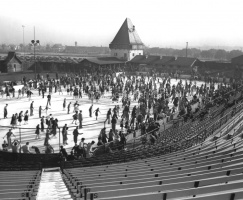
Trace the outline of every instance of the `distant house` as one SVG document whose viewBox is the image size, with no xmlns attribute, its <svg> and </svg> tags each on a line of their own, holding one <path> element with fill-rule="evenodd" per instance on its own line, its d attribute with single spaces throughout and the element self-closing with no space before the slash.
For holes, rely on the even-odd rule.
<svg viewBox="0 0 243 200">
<path fill-rule="evenodd" d="M 103 54 L 109 54 L 110 52 L 110 51 L 108 47 L 103 47 L 89 46 L 91 47 L 85 46 L 65 46 L 65 48 L 64 52 L 67 53 L 83 54 L 88 55 L 92 55 L 97 56 Z"/>
<path fill-rule="evenodd" d="M 175 61 L 175 57 L 173 56 L 162 56 L 161 59 L 160 59 L 155 62 L 154 61 L 154 65 L 156 69 L 156 71 L 161 72 L 163 72 L 169 70 L 168 65 L 170 62 Z"/>
<path fill-rule="evenodd" d="M 0 71 L 3 72 L 7 73 L 8 72 L 18 72 L 22 71 L 22 63 L 21 61 L 17 56 L 15 52 L 9 52 L 7 57 L 3 60 L 0 61 Z"/>
<path fill-rule="evenodd" d="M 148 56 L 142 55 L 136 55 L 131 61 L 127 62 L 128 66 L 129 64 L 133 70 L 137 70 L 141 72 L 144 71 L 154 71 L 161 72 L 165 70 L 168 70 L 168 68 L 167 64 L 175 60 L 175 57 L 171 56 L 156 56 L 152 55 Z"/>
<path fill-rule="evenodd" d="M 235 77 L 238 78 L 243 78 L 243 55 L 238 56 L 231 59 L 232 67 L 234 68 L 235 72 Z"/>
<path fill-rule="evenodd" d="M 197 58 L 183 57 L 177 57 L 174 61 L 170 62 L 167 64 L 171 70 L 172 71 L 183 71 L 187 73 L 190 73 L 192 70 L 196 72 L 199 69 L 197 69 L 200 62 Z"/>
<path fill-rule="evenodd" d="M 231 59 L 232 64 L 240 66 L 243 66 L 243 55 L 241 55 L 236 57 L 235 57 Z"/>
<path fill-rule="evenodd" d="M 154 68 L 154 62 L 155 62 L 160 59 L 160 56 L 150 56 L 140 55 L 136 55 L 133 59 L 127 62 L 127 64 L 131 66 L 132 71 L 147 72 L 152 72 L 152 71 Z"/>
<path fill-rule="evenodd" d="M 55 52 L 60 52 L 64 51 L 65 47 L 61 44 L 55 44 L 52 46 L 52 50 Z"/>
<path fill-rule="evenodd" d="M 223 74 L 227 73 L 228 76 L 230 72 L 234 71 L 234 67 L 232 63 L 230 62 L 213 61 L 202 61 L 200 65 L 199 66 L 199 73 L 205 75 L 203 74 L 212 75 Z"/>
<path fill-rule="evenodd" d="M 93 70 L 97 70 L 108 69 L 113 70 L 119 69 L 119 68 L 124 66 L 125 65 L 125 61 L 119 59 L 115 57 L 95 57 L 91 58 L 86 58 L 84 59 L 80 62 L 81 68 L 88 70 L 87 71 Z"/>
</svg>

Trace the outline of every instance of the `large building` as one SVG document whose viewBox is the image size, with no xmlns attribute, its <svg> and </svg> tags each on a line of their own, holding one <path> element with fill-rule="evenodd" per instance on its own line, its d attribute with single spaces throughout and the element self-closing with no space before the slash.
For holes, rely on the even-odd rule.
<svg viewBox="0 0 243 200">
<path fill-rule="evenodd" d="M 144 45 L 139 36 L 134 26 L 129 18 L 126 18 L 124 22 L 113 40 L 110 44 L 109 47 L 111 50 L 111 56 L 113 56 L 126 61 L 130 61 L 132 59 L 137 55 L 143 55 L 143 53 Z"/>
</svg>

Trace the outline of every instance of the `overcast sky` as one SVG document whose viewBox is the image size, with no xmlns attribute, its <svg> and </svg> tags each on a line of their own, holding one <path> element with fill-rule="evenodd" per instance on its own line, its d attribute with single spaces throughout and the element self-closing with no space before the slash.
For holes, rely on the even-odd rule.
<svg viewBox="0 0 243 200">
<path fill-rule="evenodd" d="M 140 37 L 145 45 L 152 47 L 184 47 L 187 41 L 191 47 L 217 46 L 232 46 L 243 47 L 243 0 L 1 0 L 0 5 L 1 9 L 0 14 L 0 43 L 11 43 L 18 44 L 23 42 L 23 30 L 22 25 L 25 25 L 25 43 L 29 43 L 33 38 L 33 28 L 35 25 L 36 33 L 36 39 L 39 39 L 42 44 L 52 43 L 60 43 L 67 45 L 73 45 L 76 40 L 78 45 L 95 46 L 108 46 L 124 21 L 127 17 L 131 19 Z"/>
</svg>

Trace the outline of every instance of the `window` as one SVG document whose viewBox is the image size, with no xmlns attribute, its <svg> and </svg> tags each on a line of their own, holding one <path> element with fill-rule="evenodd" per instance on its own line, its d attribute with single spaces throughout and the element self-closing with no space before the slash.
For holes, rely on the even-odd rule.
<svg viewBox="0 0 243 200">
<path fill-rule="evenodd" d="M 132 55 L 135 56 L 134 52 Z"/>
<path fill-rule="evenodd" d="M 141 55 L 141 53 L 138 54 Z"/>
<path fill-rule="evenodd" d="M 14 64 L 14 70 L 16 73 L 16 64 Z"/>
</svg>

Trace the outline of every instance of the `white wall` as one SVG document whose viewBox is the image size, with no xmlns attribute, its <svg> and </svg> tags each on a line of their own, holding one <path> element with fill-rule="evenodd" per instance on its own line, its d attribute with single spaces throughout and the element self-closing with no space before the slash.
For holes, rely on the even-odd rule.
<svg viewBox="0 0 243 200">
<path fill-rule="evenodd" d="M 6 66 L 8 67 L 8 72 L 18 72 L 22 71 L 22 67 L 21 64 L 17 63 L 10 63 Z"/>
<path fill-rule="evenodd" d="M 120 59 L 124 59 L 124 55 L 126 52 L 127 58 L 128 62 L 129 61 L 135 57 L 135 56 L 141 54 L 139 55 L 143 55 L 143 50 L 135 50 L 119 49 L 111 49 L 111 55 L 112 57 L 116 57 Z"/>
<path fill-rule="evenodd" d="M 131 60 L 137 55 L 143 55 L 143 50 L 130 50 L 130 55 L 129 60 Z"/>
</svg>

